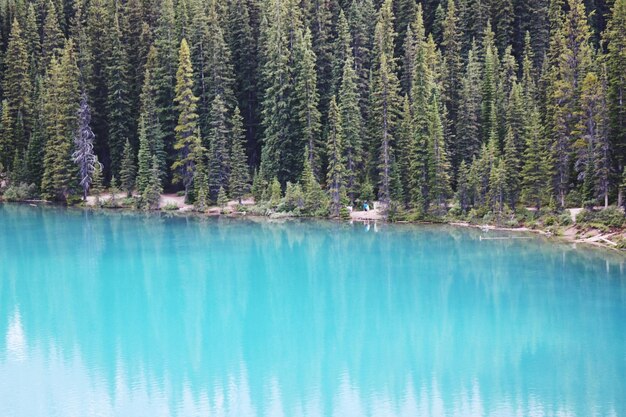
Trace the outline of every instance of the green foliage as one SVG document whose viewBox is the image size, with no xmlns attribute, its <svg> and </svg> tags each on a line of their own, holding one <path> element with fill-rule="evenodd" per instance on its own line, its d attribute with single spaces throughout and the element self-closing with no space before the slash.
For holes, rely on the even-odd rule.
<svg viewBox="0 0 626 417">
<path fill-rule="evenodd" d="M 226 207 L 229 201 L 227 194 L 223 187 L 220 187 L 217 198 L 217 204 L 223 209 Z"/>
<path fill-rule="evenodd" d="M 24 201 L 36 197 L 36 192 L 37 190 L 34 184 L 20 183 L 16 185 L 11 185 L 5 189 L 2 198 L 6 201 Z"/>
<path fill-rule="evenodd" d="M 268 193 L 270 197 L 269 200 L 270 207 L 276 208 L 281 202 L 281 195 L 282 193 L 280 184 L 277 178 L 275 176 L 270 185 L 269 193 Z"/>
<path fill-rule="evenodd" d="M 576 217 L 576 223 L 583 225 L 601 225 L 610 228 L 619 228 L 623 227 L 626 220 L 626 218 L 623 211 L 615 207 L 610 207 L 604 210 L 596 211 L 586 209 L 581 211 Z"/>
<path fill-rule="evenodd" d="M 148 210 L 158 209 L 160 196 L 163 191 L 161 183 L 158 158 L 154 155 L 150 172 L 149 181 L 141 196 L 141 207 Z"/>
<path fill-rule="evenodd" d="M 122 189 L 126 192 L 128 197 L 131 197 L 134 186 L 135 188 L 136 173 L 137 169 L 136 168 L 134 152 L 131 145 L 129 141 L 127 140 L 124 146 L 124 150 L 123 155 L 120 172 L 121 184 Z"/>
</svg>

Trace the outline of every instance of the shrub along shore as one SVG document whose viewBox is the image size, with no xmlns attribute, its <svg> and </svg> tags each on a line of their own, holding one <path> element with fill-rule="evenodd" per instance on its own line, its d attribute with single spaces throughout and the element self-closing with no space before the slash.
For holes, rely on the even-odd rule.
<svg viewBox="0 0 626 417">
<path fill-rule="evenodd" d="M 301 187 L 289 185 L 283 196 L 279 186 L 272 191 L 270 187 L 256 199 L 252 195 L 237 201 L 223 197 L 217 205 L 201 207 L 193 204 L 186 204 L 184 194 L 160 194 L 158 200 L 148 203 L 140 196 L 125 193 L 115 188 L 83 200 L 79 198 L 71 199 L 69 206 L 90 209 L 110 209 L 134 211 L 165 212 L 173 214 L 208 216 L 226 215 L 232 217 L 240 216 L 275 219 L 290 219 L 305 218 L 332 219 L 346 221 L 445 224 L 462 227 L 476 227 L 485 230 L 504 230 L 514 232 L 532 232 L 576 243 L 583 243 L 618 250 L 626 250 L 626 219 L 623 209 L 612 206 L 606 207 L 568 208 L 560 210 L 547 207 L 539 209 L 519 207 L 514 211 L 508 209 L 498 212 L 481 209 L 472 209 L 464 212 L 456 205 L 438 214 L 425 214 L 415 210 L 404 210 L 394 206 L 384 207 L 369 199 L 370 211 L 362 211 L 364 201 L 356 201 L 354 206 L 344 205 L 336 216 L 331 215 L 328 200 L 323 192 L 312 196 L 304 194 Z M 57 204 L 49 201 L 29 199 L 29 186 L 4 189 L 4 194 L 0 194 L 0 201 L 36 204 Z"/>
</svg>

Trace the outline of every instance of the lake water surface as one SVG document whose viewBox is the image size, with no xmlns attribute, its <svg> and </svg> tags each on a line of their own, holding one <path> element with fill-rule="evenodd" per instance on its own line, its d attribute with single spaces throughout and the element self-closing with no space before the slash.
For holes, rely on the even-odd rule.
<svg viewBox="0 0 626 417">
<path fill-rule="evenodd" d="M 540 238 L 480 241 L 481 231 L 439 226 L 371 226 L 316 221 L 276 223 L 263 221 L 187 218 L 31 207 L 0 204 L 0 417 L 111 416 L 286 416 L 354 417 L 360 416 L 626 416 L 626 266 L 621 255 L 548 242 Z"/>
</svg>

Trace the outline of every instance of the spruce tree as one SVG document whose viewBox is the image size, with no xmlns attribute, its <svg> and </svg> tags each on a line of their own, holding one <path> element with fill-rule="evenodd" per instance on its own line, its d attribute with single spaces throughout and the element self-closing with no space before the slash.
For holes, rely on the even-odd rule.
<svg viewBox="0 0 626 417">
<path fill-rule="evenodd" d="M 581 85 L 592 64 L 592 50 L 589 41 L 591 35 L 584 6 L 582 0 L 568 0 L 569 10 L 561 30 L 554 35 L 560 40 L 562 47 L 558 56 L 556 78 L 549 97 L 550 105 L 548 109 L 551 113 L 555 139 L 554 145 L 556 173 L 556 189 L 561 207 L 565 205 L 565 196 L 569 190 L 571 179 L 571 172 L 572 148 L 576 127 L 580 122 L 581 113 L 580 104 Z"/>
<path fill-rule="evenodd" d="M 200 126 L 203 137 L 208 137 L 211 127 L 211 108 L 216 96 L 220 95 L 228 111 L 232 110 L 237 102 L 234 93 L 234 76 L 230 50 L 226 42 L 224 32 L 218 14 L 218 4 L 216 0 L 210 0 L 207 14 L 204 9 L 201 2 L 193 2 L 193 18 L 189 35 L 195 79 L 195 87 L 194 91 L 199 100 L 198 112 L 200 117 Z"/>
<path fill-rule="evenodd" d="M 53 56 L 46 84 L 46 94 L 44 108 L 46 124 L 46 139 L 44 162 L 44 174 L 42 180 L 42 193 L 44 197 L 64 200 L 70 195 L 76 171 L 71 159 L 72 140 L 78 126 L 77 110 L 79 106 L 79 75 L 74 54 L 74 43 L 69 39 L 58 61 Z"/>
<path fill-rule="evenodd" d="M 149 181 L 147 186 L 142 193 L 142 208 L 150 210 L 159 208 L 160 196 L 163 191 L 161 183 L 159 163 L 157 156 L 153 156 L 152 161 L 152 168 L 151 166 Z"/>
<path fill-rule="evenodd" d="M 229 189 L 231 197 L 235 199 L 241 204 L 243 195 L 249 190 L 249 176 L 247 160 L 245 149 L 246 139 L 243 127 L 243 119 L 237 106 L 233 115 L 231 126 L 232 144 L 230 152 L 230 168 Z"/>
<path fill-rule="evenodd" d="M 10 170 L 12 163 L 12 157 L 15 153 L 16 148 L 15 139 L 13 131 L 13 127 L 14 123 L 10 113 L 10 109 L 7 100 L 3 100 L 2 104 L 0 120 L 0 164 L 9 169 Z"/>
<path fill-rule="evenodd" d="M 111 172 L 121 178 L 121 172 L 125 142 L 130 139 L 131 143 L 136 143 L 132 129 L 134 125 L 132 121 L 129 80 L 129 63 L 123 43 L 122 35 L 119 25 L 117 16 L 115 16 L 112 36 L 112 48 L 107 67 L 107 94 L 106 103 L 108 134 L 108 141 L 111 164 Z"/>
<path fill-rule="evenodd" d="M 297 173 L 293 172 L 294 167 L 287 163 L 287 159 L 299 160 L 304 154 L 304 149 L 285 149 L 286 145 L 290 143 L 290 112 L 288 107 L 290 84 L 292 69 L 290 65 L 291 56 L 287 17 L 286 2 L 278 0 L 273 0 L 268 3 L 267 22 L 261 33 L 265 41 L 263 46 L 264 60 L 262 71 L 264 90 L 262 106 L 263 141 L 264 145 L 262 150 L 261 165 L 262 170 L 267 179 L 277 176 L 282 181 L 294 181 Z"/>
<path fill-rule="evenodd" d="M 469 167 L 465 160 L 462 160 L 459 166 L 457 181 L 457 187 L 456 198 L 458 202 L 461 212 L 465 213 L 469 208 L 471 204 L 471 196 L 469 172 Z"/>
<path fill-rule="evenodd" d="M 481 134 L 480 115 L 482 99 L 481 82 L 481 74 L 480 65 L 477 55 L 478 51 L 475 43 L 469 52 L 467 65 L 460 97 L 458 118 L 456 129 L 458 138 L 457 159 L 464 158 L 470 159 L 478 155 L 481 145 Z"/>
<path fill-rule="evenodd" d="M 346 190 L 350 201 L 353 202 L 357 195 L 360 188 L 358 182 L 359 178 L 359 174 L 362 168 L 363 153 L 362 142 L 362 118 L 359 107 L 358 79 L 354 68 L 354 61 L 350 51 L 344 64 L 341 85 L 339 92 L 339 108 L 341 119 L 342 129 L 344 136 L 344 150 L 346 170 L 345 176 Z"/>
<path fill-rule="evenodd" d="M 176 110 L 178 114 L 178 123 L 175 130 L 176 134 L 176 142 L 173 149 L 177 152 L 177 157 L 175 161 L 172 165 L 172 169 L 176 171 L 175 180 L 181 182 L 185 191 L 185 198 L 188 202 L 193 181 L 195 166 L 195 160 L 197 147 L 201 146 L 200 140 L 197 127 L 198 120 L 197 105 L 198 98 L 193 94 L 193 70 L 190 57 L 190 53 L 189 46 L 184 38 L 181 43 L 179 57 L 179 66 L 176 75 L 176 95 L 174 100 L 176 104 Z"/>
<path fill-rule="evenodd" d="M 210 117 L 212 121 L 209 136 L 209 179 L 210 195 L 213 200 L 216 199 L 220 188 L 227 189 L 229 184 L 230 164 L 231 133 L 228 127 L 227 111 L 224 102 L 219 94 L 213 100 Z"/>
<path fill-rule="evenodd" d="M 94 165 L 94 169 L 91 180 L 91 184 L 90 191 L 91 195 L 95 196 L 95 203 L 96 207 L 100 207 L 100 197 L 104 190 L 103 180 L 102 163 L 98 162 L 96 156 L 96 164 Z"/>
<path fill-rule="evenodd" d="M 16 124 L 12 127 L 14 138 L 21 138 L 26 141 L 30 133 L 31 117 L 33 112 L 31 99 L 33 92 L 31 80 L 31 74 L 29 70 L 29 60 L 27 46 L 24 40 L 20 26 L 16 18 L 14 19 L 5 56 L 5 65 L 2 81 L 2 91 L 7 104 L 11 119 Z M 15 149 L 21 151 L 26 149 L 27 143 L 13 143 Z M 20 119 L 24 121 L 23 126 L 19 126 L 16 122 Z"/>
<path fill-rule="evenodd" d="M 153 157 L 148 140 L 145 125 L 145 120 L 142 116 L 139 123 L 139 147 L 137 159 L 138 159 L 137 169 L 136 186 L 137 192 L 141 195 L 147 186 L 150 180 L 150 171 Z"/>
<path fill-rule="evenodd" d="M 606 55 L 608 78 L 608 102 L 610 122 L 610 137 L 614 155 L 617 165 L 616 169 L 618 173 L 622 172 L 626 164 L 626 99 L 626 75 L 624 69 L 626 65 L 626 29 L 626 0 L 614 0 L 611 17 L 604 35 L 607 51 Z M 620 204 L 623 200 L 622 188 L 619 188 L 619 196 Z"/>
<path fill-rule="evenodd" d="M 293 133 L 294 137 L 291 142 L 294 149 L 300 149 L 306 145 L 307 157 L 313 168 L 314 172 L 319 173 L 321 162 L 320 147 L 321 143 L 320 132 L 320 125 L 319 98 L 315 65 L 316 57 L 312 47 L 311 33 L 308 28 L 303 31 L 297 31 L 294 52 L 294 88 L 291 106 L 297 126 Z M 302 169 L 297 165 L 294 169 L 298 172 Z"/>
<path fill-rule="evenodd" d="M 175 101 L 176 91 L 175 93 L 178 58 L 177 49 L 181 42 L 177 37 L 174 8 L 172 0 L 161 0 L 155 32 L 154 44 L 156 55 L 151 80 L 154 85 L 155 100 L 156 110 L 162 133 L 162 141 L 168 160 L 167 166 L 175 162 L 178 152 L 174 145 L 178 140 L 175 133 L 179 113 L 176 106 L 171 105 Z M 189 173 L 187 180 L 191 178 Z"/>
<path fill-rule="evenodd" d="M 514 210 L 519 198 L 520 188 L 520 166 L 519 149 L 516 143 L 515 136 L 511 127 L 509 126 L 505 139 L 503 158 L 507 201 L 511 209 Z"/>
<path fill-rule="evenodd" d="M 132 192 L 135 187 L 137 176 L 137 167 L 135 163 L 135 157 L 133 148 L 129 140 L 126 140 L 124 147 L 120 170 L 121 188 L 126 192 L 128 197 L 132 197 Z"/>
<path fill-rule="evenodd" d="M 429 110 L 429 143 L 431 148 L 430 152 L 432 156 L 431 160 L 432 168 L 430 169 L 431 173 L 429 188 L 433 200 L 436 204 L 438 213 L 446 209 L 446 199 L 451 195 L 450 174 L 451 169 L 448 158 L 443 135 L 443 124 L 441 117 L 437 91 L 433 95 L 432 103 Z"/>
<path fill-rule="evenodd" d="M 42 49 L 43 55 L 43 64 L 45 68 L 48 68 L 52 57 L 59 54 L 64 47 L 65 38 L 60 27 L 57 12 L 54 1 L 49 0 L 46 7 L 45 14 L 45 19 L 43 23 Z"/>
<path fill-rule="evenodd" d="M 343 135 L 341 115 L 334 96 L 332 95 L 329 108 L 328 127 L 326 153 L 328 161 L 328 165 L 326 183 L 330 195 L 331 203 L 330 209 L 333 216 L 338 216 L 341 205 L 341 195 L 345 192 L 344 183 L 345 167 L 344 162 Z"/>
<path fill-rule="evenodd" d="M 217 203 L 220 208 L 224 209 L 227 205 L 229 200 L 226 192 L 224 188 L 225 187 L 220 187 L 217 196 Z M 280 200 L 280 191 L 278 193 Z M 279 190 L 280 190 L 280 186 L 279 184 L 278 189 Z M 272 196 L 274 196 L 274 193 L 272 193 Z M 273 202 L 274 198 L 272 198 Z"/>
<path fill-rule="evenodd" d="M 549 185 L 550 181 L 549 175 L 550 171 L 549 167 L 550 163 L 549 150 L 546 144 L 546 140 L 544 130 L 541 124 L 539 113 L 536 108 L 531 111 L 529 124 L 525 134 L 526 140 L 526 150 L 524 156 L 524 164 L 522 172 L 523 184 L 522 190 L 525 201 L 530 204 L 534 204 L 538 210 L 543 203 L 548 198 L 550 189 Z"/>
<path fill-rule="evenodd" d="M 235 89 L 246 132 L 247 143 L 251 145 L 251 160 L 257 164 L 259 160 L 260 147 L 257 145 L 259 116 L 259 96 L 258 87 L 259 69 L 258 46 L 255 40 L 255 29 L 253 25 L 251 13 L 252 6 L 245 0 L 232 0 L 229 8 L 227 37 L 232 59 L 235 77 Z"/>
<path fill-rule="evenodd" d="M 152 164 L 152 156 L 156 156 L 159 166 L 160 178 L 165 181 L 168 170 L 165 145 L 164 141 L 166 138 L 159 116 L 158 104 L 158 87 L 154 79 L 154 75 L 156 71 L 157 59 L 156 48 L 151 48 L 148 54 L 140 100 L 140 121 L 144 125 L 139 127 L 139 135 L 144 134 L 145 140 L 145 146 L 148 151 L 147 170 L 149 170 Z"/>
</svg>

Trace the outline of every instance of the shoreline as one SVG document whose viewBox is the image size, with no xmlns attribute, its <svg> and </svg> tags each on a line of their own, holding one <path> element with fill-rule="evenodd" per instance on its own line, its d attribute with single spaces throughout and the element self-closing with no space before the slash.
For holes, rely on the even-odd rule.
<svg viewBox="0 0 626 417">
<path fill-rule="evenodd" d="M 76 209 L 94 211 L 102 211 L 130 213 L 138 214 L 142 213 L 163 214 L 174 216 L 188 216 L 200 218 L 209 218 L 224 217 L 232 219 L 243 219 L 273 221 L 304 220 L 323 220 L 327 221 L 370 224 L 371 223 L 379 223 L 394 225 L 438 225 L 477 229 L 487 232 L 492 231 L 520 233 L 531 233 L 563 243 L 574 244 L 581 244 L 597 248 L 608 249 L 612 252 L 626 254 L 625 250 L 619 248 L 617 243 L 608 238 L 619 234 L 626 235 L 626 228 L 606 233 L 594 228 L 588 230 L 578 227 L 575 223 L 563 228 L 563 233 L 554 233 L 548 230 L 523 226 L 519 227 L 508 227 L 490 223 L 478 224 L 458 220 L 448 221 L 442 218 L 440 222 L 416 221 L 390 221 L 380 214 L 376 213 L 367 217 L 358 217 L 357 213 L 349 219 L 344 219 L 314 216 L 295 216 L 284 213 L 272 213 L 265 215 L 254 213 L 232 211 L 226 212 L 220 207 L 211 207 L 204 212 L 199 212 L 185 206 L 174 210 L 161 208 L 153 210 L 142 210 L 123 206 L 117 207 L 96 207 L 90 204 L 66 205 L 44 200 L 5 201 L 0 198 L 0 204 L 15 204 L 28 205 L 34 207 L 47 207 Z M 577 237 L 582 233 L 591 233 L 591 236 L 581 238 Z M 236 206 L 237 202 L 229 202 L 228 207 Z M 494 238 L 484 238 L 489 241 Z"/>
</svg>

